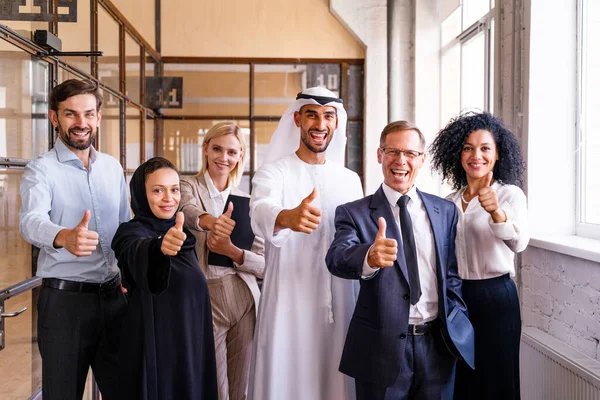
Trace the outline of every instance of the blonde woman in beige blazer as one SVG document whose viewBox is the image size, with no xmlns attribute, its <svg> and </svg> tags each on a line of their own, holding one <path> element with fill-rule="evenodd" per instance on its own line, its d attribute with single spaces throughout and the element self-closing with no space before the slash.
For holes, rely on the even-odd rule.
<svg viewBox="0 0 600 400">
<path fill-rule="evenodd" d="M 234 122 L 220 122 L 213 126 L 204 137 L 201 170 L 196 176 L 181 178 L 181 208 L 185 217 L 185 226 L 193 232 L 197 239 L 196 250 L 201 268 L 207 278 L 212 308 L 217 366 L 219 400 L 235 400 L 246 399 L 252 344 L 260 294 L 257 279 L 264 277 L 264 241 L 256 236 L 250 250 L 240 249 L 231 242 L 230 238 L 235 222 L 231 217 L 232 206 L 223 214 L 225 203 L 229 194 L 246 197 L 250 196 L 238 189 L 237 185 L 242 176 L 246 147 L 239 128 Z M 228 256 L 233 262 L 233 268 L 208 264 L 208 251 Z"/>
</svg>

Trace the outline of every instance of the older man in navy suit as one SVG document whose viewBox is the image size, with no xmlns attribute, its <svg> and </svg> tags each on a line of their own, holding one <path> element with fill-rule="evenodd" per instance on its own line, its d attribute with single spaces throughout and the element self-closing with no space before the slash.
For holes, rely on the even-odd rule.
<svg viewBox="0 0 600 400">
<path fill-rule="evenodd" d="M 458 214 L 454 204 L 438 197 L 419 191 L 413 183 L 425 159 L 425 139 L 417 127 L 407 121 L 397 121 L 386 126 L 381 134 L 377 160 L 383 166 L 384 182 L 374 195 L 338 207 L 335 216 L 336 235 L 326 257 L 327 266 L 333 275 L 343 278 L 360 280 L 360 293 L 348 331 L 339 371 L 355 378 L 358 400 L 439 399 L 453 399 L 456 358 L 460 358 L 474 368 L 474 335 L 461 294 L 461 281 L 457 273 L 455 250 L 455 239 Z"/>
</svg>

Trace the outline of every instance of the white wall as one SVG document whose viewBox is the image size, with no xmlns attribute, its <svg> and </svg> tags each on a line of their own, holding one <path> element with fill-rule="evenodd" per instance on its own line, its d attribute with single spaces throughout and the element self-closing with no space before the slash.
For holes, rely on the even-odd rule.
<svg viewBox="0 0 600 400">
<path fill-rule="evenodd" d="M 440 0 L 396 0 L 404 15 L 412 14 L 411 7 L 415 7 L 414 29 L 399 29 L 401 47 L 415 46 L 414 55 L 404 55 L 396 60 L 402 90 L 414 90 L 414 93 L 401 93 L 397 102 L 398 110 L 390 116 L 387 111 L 388 100 L 387 45 L 387 9 L 385 0 L 330 0 L 331 10 L 347 28 L 353 32 L 366 47 L 365 68 L 365 166 L 366 194 L 372 194 L 384 180 L 376 156 L 381 130 L 392 119 L 408 119 L 417 124 L 430 142 L 440 128 L 439 113 L 440 92 L 439 87 L 439 50 L 440 38 L 438 10 Z M 439 178 L 432 175 L 427 166 L 420 173 L 417 183 L 421 189 L 437 194 L 440 190 Z M 415 37 L 407 37 L 414 33 Z"/>
<path fill-rule="evenodd" d="M 526 41 L 523 83 L 526 87 L 524 106 L 524 136 L 526 143 L 528 199 L 532 241 L 522 256 L 521 269 L 521 287 L 522 317 L 524 325 L 536 327 L 594 359 L 600 361 L 600 264 L 585 258 L 596 260 L 600 243 L 572 236 L 575 232 L 576 172 L 576 97 L 577 71 L 576 0 L 553 2 L 551 8 L 544 0 L 527 0 L 524 6 Z"/>
<path fill-rule="evenodd" d="M 387 104 L 387 25 L 386 0 L 330 0 L 330 10 L 338 19 L 348 29 L 366 46 L 365 63 L 365 118 L 364 122 L 365 142 L 364 150 L 365 158 L 365 194 L 372 194 L 378 187 L 382 181 L 381 167 L 376 160 L 377 149 L 379 141 L 379 134 L 388 121 Z"/>
</svg>

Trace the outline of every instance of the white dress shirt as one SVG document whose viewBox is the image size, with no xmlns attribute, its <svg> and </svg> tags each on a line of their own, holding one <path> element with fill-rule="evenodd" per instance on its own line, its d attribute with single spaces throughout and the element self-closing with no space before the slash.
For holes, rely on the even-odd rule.
<svg viewBox="0 0 600 400">
<path fill-rule="evenodd" d="M 511 278 L 515 276 L 514 261 L 514 254 L 525 250 L 530 239 L 528 226 L 527 201 L 523 192 L 519 187 L 512 185 L 504 185 L 496 182 L 491 186 L 496 192 L 500 208 L 507 214 L 507 221 L 502 223 L 494 223 L 489 213 L 484 210 L 476 196 L 470 201 L 464 213 L 461 202 L 461 196 L 465 188 L 449 195 L 447 199 L 455 203 L 459 211 L 459 219 L 457 227 L 456 248 L 459 275 L 462 279 L 473 280 L 489 279 L 509 273 Z"/>
<path fill-rule="evenodd" d="M 214 217 L 218 217 L 223 214 L 224 207 L 231 190 L 231 186 L 229 186 L 221 192 L 219 192 L 207 170 L 204 175 L 204 176 L 210 197 L 210 202 L 209 209 L 205 210 Z M 225 276 L 235 274 L 234 268 L 232 268 L 217 266 L 209 264 L 207 268 L 206 277 L 207 280 L 221 278 Z"/>
<path fill-rule="evenodd" d="M 409 324 L 421 324 L 436 319 L 438 314 L 438 297 L 436 271 L 436 258 L 433 234 L 428 215 L 414 185 L 406 195 L 410 197 L 407 207 L 412 222 L 417 254 L 419 279 L 422 293 L 420 298 L 416 305 L 411 305 L 409 312 Z M 397 203 L 402 194 L 383 183 L 382 188 L 391 208 L 396 223 L 401 233 L 399 217 L 399 207 Z M 363 265 L 363 279 L 368 279 L 373 277 L 379 268 L 372 268 L 367 264 L 368 252 Z"/>
<path fill-rule="evenodd" d="M 40 248 L 37 267 L 37 276 L 45 278 L 56 278 L 75 281 L 100 283 L 111 279 L 119 273 L 116 257 L 110 245 L 119 224 L 130 220 L 131 216 L 126 183 L 118 160 L 91 147 L 88 170 L 81 161 L 59 138 L 54 148 L 28 163 L 23 172 L 20 185 L 21 207 L 19 212 L 20 222 L 20 231 L 25 240 Z M 58 233 L 63 229 L 73 229 L 82 219 L 87 209 L 92 212 L 88 229 L 98 232 L 98 245 L 90 256 L 80 257 L 72 254 L 64 248 L 54 248 L 54 241 Z"/>
</svg>

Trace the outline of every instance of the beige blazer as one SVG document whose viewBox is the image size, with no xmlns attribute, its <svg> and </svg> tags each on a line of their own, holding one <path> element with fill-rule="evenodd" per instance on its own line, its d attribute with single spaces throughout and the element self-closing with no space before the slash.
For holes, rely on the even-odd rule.
<svg viewBox="0 0 600 400">
<path fill-rule="evenodd" d="M 192 231 L 197 240 L 196 249 L 199 261 L 202 271 L 206 274 L 208 263 L 208 248 L 206 244 L 208 232 L 202 229 L 199 225 L 199 217 L 207 213 L 207 205 L 210 204 L 210 195 L 203 174 L 198 174 L 194 176 L 181 176 L 181 210 L 184 214 L 186 228 Z M 256 311 L 258 311 L 260 293 L 256 278 L 263 278 L 265 266 L 264 251 L 264 240 L 256 235 L 250 251 L 244 250 L 244 263 L 233 269 L 247 285 L 251 292 L 254 298 Z M 231 187 L 231 194 L 240 196 L 249 197 L 249 195 L 235 187 Z"/>
</svg>

